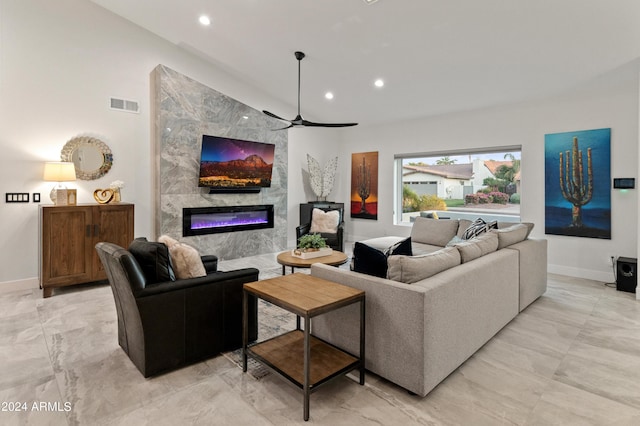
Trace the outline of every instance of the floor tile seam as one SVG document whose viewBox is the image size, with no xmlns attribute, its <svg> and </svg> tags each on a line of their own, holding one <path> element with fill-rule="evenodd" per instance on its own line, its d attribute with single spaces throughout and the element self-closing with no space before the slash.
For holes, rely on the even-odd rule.
<svg viewBox="0 0 640 426">
<path fill-rule="evenodd" d="M 623 405 L 627 408 L 629 408 L 635 411 L 640 415 L 640 407 L 636 406 L 637 405 L 632 405 L 624 401 L 619 399 L 615 399 L 611 398 L 605 394 L 596 393 L 584 388 L 578 387 L 570 383 L 564 382 L 553 377 L 552 376 L 551 381 L 552 381 L 563 386 L 567 386 L 579 392 L 584 392 L 597 398 L 607 399 L 606 400 L 615 404 Z"/>
<path fill-rule="evenodd" d="M 597 397 L 603 398 L 616 403 L 624 405 L 638 411 L 640 414 L 640 409 L 636 406 L 632 405 L 620 400 L 613 399 L 605 395 L 595 393 L 590 391 L 559 380 L 558 377 L 562 377 L 558 373 L 561 367 L 567 359 L 570 351 L 573 351 L 575 345 L 578 344 L 587 345 L 594 348 L 602 349 L 602 346 L 594 345 L 588 342 L 578 341 L 579 337 L 585 330 L 586 323 L 581 328 L 580 332 L 576 335 L 573 341 L 562 358 L 561 362 L 559 363 L 550 380 L 563 385 L 569 386 L 580 391 L 586 392 Z M 596 360 L 583 358 L 578 351 L 574 351 L 571 356 L 585 359 L 590 363 L 599 361 Z M 597 305 L 600 301 L 594 305 L 593 313 Z M 591 318 L 594 315 L 590 315 Z M 606 348 L 612 350 L 614 349 Z"/>
<path fill-rule="evenodd" d="M 522 426 L 526 426 L 530 424 L 535 418 L 535 414 L 537 411 L 538 407 L 542 402 L 543 398 L 554 383 L 557 382 L 553 377 L 546 378 L 547 384 L 543 391 L 540 394 L 537 401 L 533 406 L 525 420 Z"/>
<path fill-rule="evenodd" d="M 51 370 L 51 374 L 55 383 L 57 394 L 59 401 L 63 402 L 63 394 L 61 385 L 59 381 L 59 376 L 56 372 L 53 359 L 51 347 L 47 338 L 47 334 L 45 331 L 45 327 L 41 311 L 37 308 L 37 304 L 34 304 L 36 308 L 36 312 L 38 317 L 38 321 L 40 326 L 41 334 L 43 340 L 47 351 L 47 356 Z M 68 425 L 72 425 L 73 424 L 69 416 L 71 415 L 70 412 L 65 412 L 65 419 Z"/>
</svg>

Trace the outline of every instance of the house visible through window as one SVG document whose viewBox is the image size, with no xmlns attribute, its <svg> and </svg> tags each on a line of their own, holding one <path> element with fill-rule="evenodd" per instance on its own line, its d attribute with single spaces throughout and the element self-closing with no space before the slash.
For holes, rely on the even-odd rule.
<svg viewBox="0 0 640 426">
<path fill-rule="evenodd" d="M 395 224 L 410 223 L 417 216 L 432 216 L 435 210 L 438 217 L 463 218 L 473 219 L 480 217 L 505 221 L 519 221 L 520 215 L 521 185 L 521 149 L 517 146 L 464 152 L 457 151 L 451 152 L 395 155 Z"/>
</svg>

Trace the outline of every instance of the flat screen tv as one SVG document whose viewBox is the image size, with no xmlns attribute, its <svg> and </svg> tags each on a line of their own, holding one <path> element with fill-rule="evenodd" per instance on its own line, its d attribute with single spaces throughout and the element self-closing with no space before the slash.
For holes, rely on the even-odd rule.
<svg viewBox="0 0 640 426">
<path fill-rule="evenodd" d="M 271 144 L 207 135 L 203 135 L 201 152 L 199 182 L 199 187 L 209 187 L 212 192 L 243 192 L 247 191 L 258 192 L 261 187 L 271 187 L 272 170 L 274 159 L 275 144 Z"/>
</svg>

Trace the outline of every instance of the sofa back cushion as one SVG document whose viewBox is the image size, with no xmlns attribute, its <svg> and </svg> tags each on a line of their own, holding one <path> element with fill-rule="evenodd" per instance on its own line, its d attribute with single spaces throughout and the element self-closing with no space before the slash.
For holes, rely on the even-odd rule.
<svg viewBox="0 0 640 426">
<path fill-rule="evenodd" d="M 438 273 L 456 266 L 461 263 L 459 251 L 454 247 L 447 247 L 432 253 L 420 256 L 391 255 L 388 259 L 388 267 L 387 278 L 396 281 L 409 284 L 428 278 Z"/>
<path fill-rule="evenodd" d="M 520 223 L 504 229 L 495 229 L 490 232 L 498 236 L 498 249 L 501 249 L 522 241 L 525 240 L 530 232 L 530 227 L 526 224 Z"/>
<path fill-rule="evenodd" d="M 461 258 L 461 263 L 465 263 L 495 251 L 498 249 L 498 236 L 493 233 L 485 233 L 470 240 L 455 244 L 454 247 L 459 251 Z"/>
<path fill-rule="evenodd" d="M 458 229 L 458 220 L 438 219 L 431 219 L 420 217 L 416 217 L 416 218 L 411 231 L 411 238 L 413 242 L 434 245 L 444 247 L 455 236 Z"/>
</svg>

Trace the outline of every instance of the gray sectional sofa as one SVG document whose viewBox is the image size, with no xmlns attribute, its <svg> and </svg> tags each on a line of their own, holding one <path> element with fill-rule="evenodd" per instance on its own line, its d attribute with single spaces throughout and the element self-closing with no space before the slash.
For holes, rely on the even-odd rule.
<svg viewBox="0 0 640 426">
<path fill-rule="evenodd" d="M 366 291 L 366 369 L 418 395 L 425 396 L 523 310 L 546 291 L 547 273 L 547 240 L 527 238 L 532 226 L 523 224 L 499 224 L 499 229 L 490 231 L 473 240 L 444 247 L 467 228 L 469 221 L 417 218 L 411 233 L 414 256 L 389 256 L 388 279 L 314 263 L 311 269 L 312 275 Z M 359 310 L 358 306 L 349 306 L 313 319 L 313 334 L 354 354 L 358 354 Z M 368 240 L 372 246 L 384 246 L 402 239 L 398 237 Z"/>
</svg>

